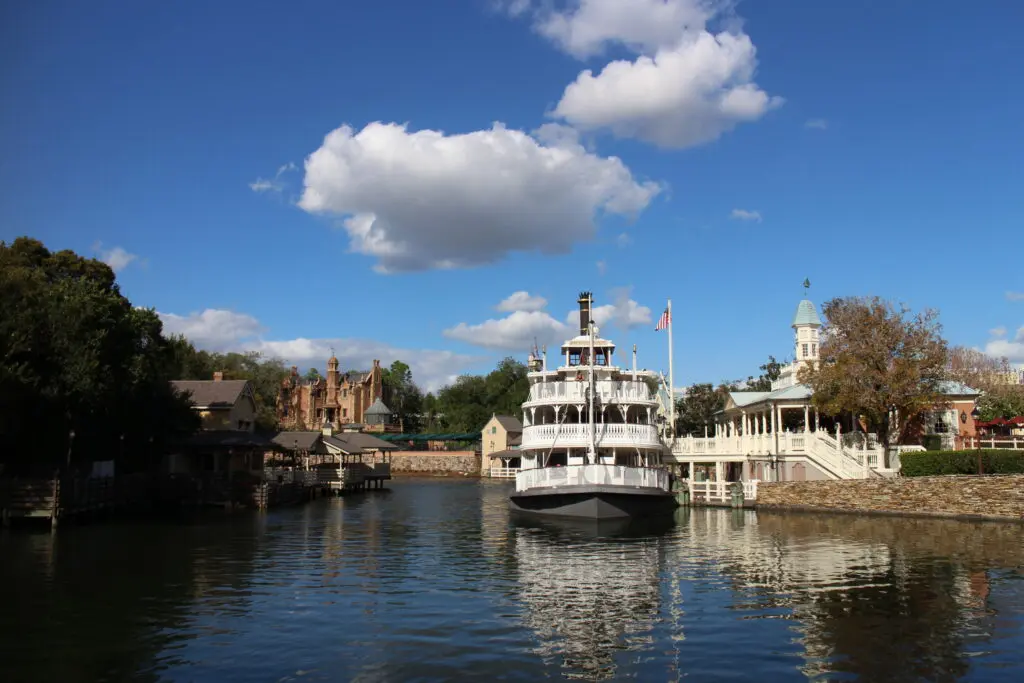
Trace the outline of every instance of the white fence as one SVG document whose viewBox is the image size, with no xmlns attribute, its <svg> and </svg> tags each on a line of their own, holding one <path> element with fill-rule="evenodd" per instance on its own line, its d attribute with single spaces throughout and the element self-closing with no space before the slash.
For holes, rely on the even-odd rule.
<svg viewBox="0 0 1024 683">
<path fill-rule="evenodd" d="M 721 503 L 731 503 L 732 487 L 736 482 L 720 481 L 685 481 L 689 488 L 692 501 L 699 501 Z M 742 481 L 744 500 L 756 500 L 759 480 Z"/>
<path fill-rule="evenodd" d="M 516 491 L 538 488 L 550 488 L 571 486 L 608 485 L 630 487 L 657 488 L 665 491 L 669 491 L 669 477 L 667 471 L 661 469 L 639 468 L 615 465 L 577 465 L 573 466 L 539 468 L 520 471 L 516 477 Z"/>
<path fill-rule="evenodd" d="M 492 478 L 506 478 L 508 479 L 515 478 L 521 470 L 518 468 L 513 468 L 493 466 L 490 469 L 489 476 Z"/>
<path fill-rule="evenodd" d="M 550 447 L 554 445 L 569 446 L 582 446 L 590 443 L 590 424 L 548 424 L 525 427 L 522 436 L 522 448 Z M 617 423 L 613 424 L 594 424 L 597 446 L 632 446 L 660 448 L 662 444 L 656 426 L 650 425 Z"/>
<path fill-rule="evenodd" d="M 604 380 L 595 382 L 597 389 L 594 397 L 606 402 L 610 401 L 631 402 L 655 402 L 645 382 L 639 381 L 622 381 Z M 588 399 L 586 391 L 589 385 L 589 381 L 570 382 L 537 383 L 531 387 L 528 402 L 537 401 L 562 401 L 580 403 Z"/>
</svg>

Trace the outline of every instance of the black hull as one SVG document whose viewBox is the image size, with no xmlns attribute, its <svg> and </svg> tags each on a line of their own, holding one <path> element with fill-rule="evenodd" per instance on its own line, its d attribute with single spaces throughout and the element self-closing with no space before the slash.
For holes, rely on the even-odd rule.
<svg viewBox="0 0 1024 683">
<path fill-rule="evenodd" d="M 537 491 L 527 491 L 512 494 L 509 499 L 509 508 L 519 514 L 591 520 L 618 520 L 636 518 L 648 518 L 660 516 L 671 516 L 678 505 L 673 494 L 655 489 L 648 490 L 632 489 L 624 491 L 610 486 L 588 486 L 569 489 L 548 489 Z"/>
</svg>

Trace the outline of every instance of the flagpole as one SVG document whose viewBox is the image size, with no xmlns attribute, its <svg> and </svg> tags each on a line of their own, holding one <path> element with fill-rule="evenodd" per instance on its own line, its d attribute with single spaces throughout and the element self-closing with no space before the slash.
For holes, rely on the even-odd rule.
<svg viewBox="0 0 1024 683">
<path fill-rule="evenodd" d="M 668 330 L 669 364 L 669 384 L 670 412 L 670 431 L 673 441 L 675 438 L 675 412 L 676 410 L 674 392 L 673 353 L 673 320 L 671 299 L 668 299 L 667 309 L 668 313 Z"/>
</svg>

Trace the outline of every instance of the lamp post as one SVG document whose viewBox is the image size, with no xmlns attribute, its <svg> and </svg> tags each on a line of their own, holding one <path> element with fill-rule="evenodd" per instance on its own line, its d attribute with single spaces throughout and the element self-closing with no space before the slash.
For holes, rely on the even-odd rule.
<svg viewBox="0 0 1024 683">
<path fill-rule="evenodd" d="M 975 432 L 975 439 L 977 451 L 977 464 L 978 474 L 980 475 L 984 474 L 983 465 L 981 444 L 980 435 L 979 435 L 977 423 L 980 416 L 980 411 L 976 405 L 970 414 L 974 422 Z"/>
</svg>

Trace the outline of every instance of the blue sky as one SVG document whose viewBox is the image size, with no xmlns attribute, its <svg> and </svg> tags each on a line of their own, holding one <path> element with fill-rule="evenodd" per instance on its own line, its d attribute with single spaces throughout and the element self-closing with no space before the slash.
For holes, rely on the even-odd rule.
<svg viewBox="0 0 1024 683">
<path fill-rule="evenodd" d="M 336 2 L 155 3 L 54 1 L 4 4 L 0 12 L 0 79 L 5 105 L 0 111 L 0 240 L 30 234 L 50 246 L 108 258 L 132 302 L 159 310 L 167 326 L 212 349 L 259 348 L 302 366 L 321 365 L 332 346 L 348 367 L 407 359 L 422 383 L 432 387 L 460 372 L 486 370 L 505 354 L 523 358 L 533 338 L 557 344 L 579 289 L 592 289 L 604 311 L 604 332 L 625 349 L 637 342 L 643 367 L 666 368 L 666 339 L 652 327 L 668 296 L 675 307 L 676 385 L 746 376 L 767 358 L 791 353 L 789 322 L 807 277 L 816 303 L 842 295 L 875 295 L 939 309 L 949 341 L 1024 358 L 1024 272 L 1017 263 L 1024 211 L 1021 2 L 999 0 L 971 9 L 963 2 L 884 2 L 593 0 L 549 3 L 487 0 Z"/>
</svg>

